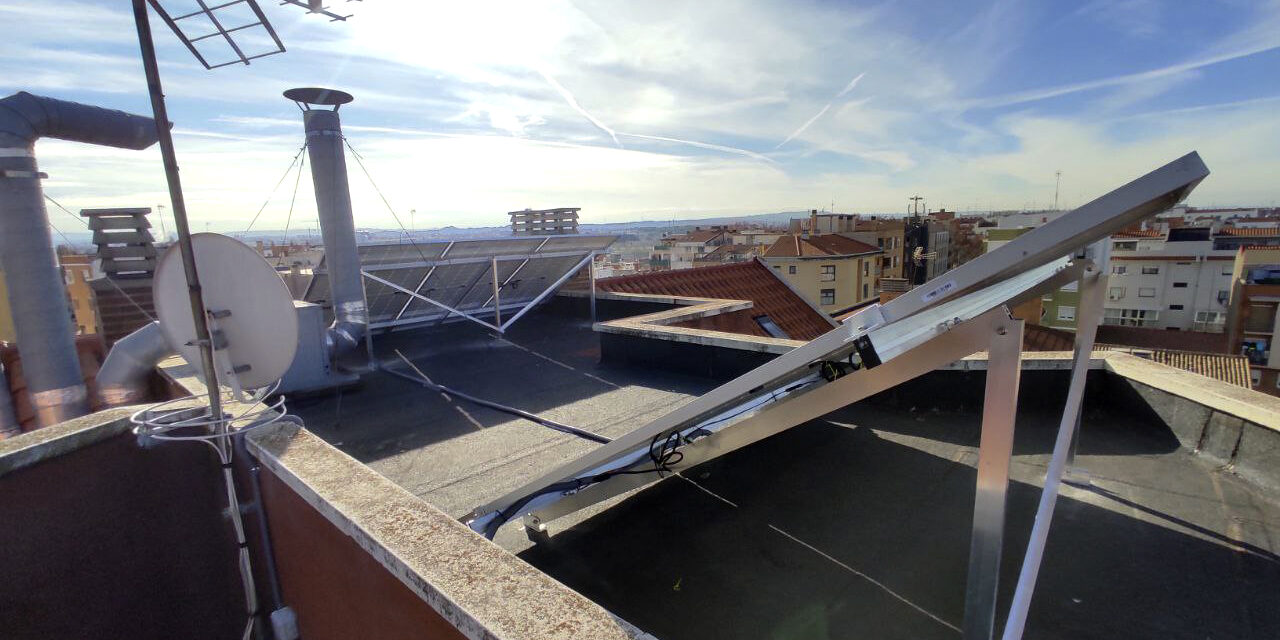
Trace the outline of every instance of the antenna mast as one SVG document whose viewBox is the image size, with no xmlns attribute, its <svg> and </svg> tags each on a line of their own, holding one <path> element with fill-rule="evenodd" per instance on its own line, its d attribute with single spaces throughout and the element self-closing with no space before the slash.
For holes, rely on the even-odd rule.
<svg viewBox="0 0 1280 640">
<path fill-rule="evenodd" d="M 1055 211 L 1058 210 L 1060 181 L 1062 173 L 1061 169 L 1060 170 L 1055 171 L 1055 185 L 1054 208 Z"/>
</svg>

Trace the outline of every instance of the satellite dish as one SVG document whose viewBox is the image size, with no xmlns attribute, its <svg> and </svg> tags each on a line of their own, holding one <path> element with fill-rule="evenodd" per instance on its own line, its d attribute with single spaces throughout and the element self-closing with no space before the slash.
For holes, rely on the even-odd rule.
<svg viewBox="0 0 1280 640">
<path fill-rule="evenodd" d="M 283 281 L 267 261 L 253 249 L 235 239 L 215 233 L 196 233 L 191 237 L 203 298 L 216 348 L 215 357 L 219 381 L 237 391 L 264 387 L 278 381 L 292 364 L 297 347 L 298 323 L 291 295 Z M 156 270 L 153 287 L 154 302 L 161 330 L 168 343 L 197 371 L 202 371 L 200 348 L 197 344 L 188 287 L 179 247 L 176 242 L 161 257 Z"/>
</svg>

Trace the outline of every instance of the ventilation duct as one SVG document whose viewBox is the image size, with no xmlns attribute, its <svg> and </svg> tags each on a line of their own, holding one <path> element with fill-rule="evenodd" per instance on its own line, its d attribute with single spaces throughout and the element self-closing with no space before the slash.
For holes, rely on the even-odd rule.
<svg viewBox="0 0 1280 640">
<path fill-rule="evenodd" d="M 47 137 L 141 151 L 158 140 L 152 118 L 19 92 L 0 100 L 0 263 L 5 271 L 17 341 L 39 425 L 46 426 L 88 413 L 87 392 L 79 368 L 64 284 L 53 249 L 34 149 L 36 139 Z"/>
<path fill-rule="evenodd" d="M 158 322 L 150 322 L 115 343 L 99 371 L 96 380 L 101 398 L 109 407 L 139 402 L 148 399 L 148 378 L 159 362 L 174 353 L 164 337 Z"/>
<path fill-rule="evenodd" d="M 328 341 L 334 358 L 354 351 L 361 345 L 368 326 L 368 315 L 360 262 L 357 250 L 351 199 L 343 147 L 344 143 L 338 111 L 341 105 L 353 101 L 352 96 L 340 91 L 315 88 L 301 88 L 285 91 L 285 97 L 295 101 L 303 111 L 304 127 L 324 248 L 334 320 L 328 331 Z M 332 106 L 332 109 L 321 109 L 317 106 Z"/>
</svg>

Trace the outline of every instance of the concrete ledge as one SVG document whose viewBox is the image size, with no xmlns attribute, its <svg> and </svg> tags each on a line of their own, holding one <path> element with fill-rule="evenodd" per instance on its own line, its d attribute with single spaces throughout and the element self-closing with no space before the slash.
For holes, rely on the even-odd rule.
<svg viewBox="0 0 1280 640">
<path fill-rule="evenodd" d="M 603 608 L 505 551 L 447 515 L 296 425 L 279 425 L 248 436 L 249 451 L 288 486 L 468 638 L 521 640 L 593 638 L 602 640 L 652 638 L 612 615 Z"/>
<path fill-rule="evenodd" d="M 57 457 L 105 440 L 129 430 L 132 426 L 128 418 L 142 406 L 126 406 L 108 409 L 0 441 L 0 476 L 34 465 L 42 461 Z"/>
</svg>

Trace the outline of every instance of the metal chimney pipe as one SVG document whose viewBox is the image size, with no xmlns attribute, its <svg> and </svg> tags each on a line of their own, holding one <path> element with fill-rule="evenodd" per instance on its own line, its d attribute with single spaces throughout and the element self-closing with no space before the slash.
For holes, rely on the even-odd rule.
<svg viewBox="0 0 1280 640">
<path fill-rule="evenodd" d="M 361 348 L 368 325 L 368 315 L 361 266 L 357 252 L 354 223 L 338 108 L 354 99 L 350 95 L 340 91 L 314 88 L 302 88 L 285 91 L 285 97 L 295 101 L 303 110 L 304 127 L 325 254 L 325 261 L 335 319 L 329 330 L 328 337 L 331 354 L 334 358 Z M 319 105 L 333 106 L 333 110 L 311 108 Z"/>
<path fill-rule="evenodd" d="M 45 137 L 137 150 L 144 149 L 157 141 L 156 126 L 151 118 L 19 92 L 0 100 L 0 263 L 5 271 L 19 352 L 22 357 L 24 374 L 41 426 L 47 426 L 88 413 L 87 392 L 80 372 L 64 284 L 53 249 L 34 149 L 35 140 Z"/>
</svg>

